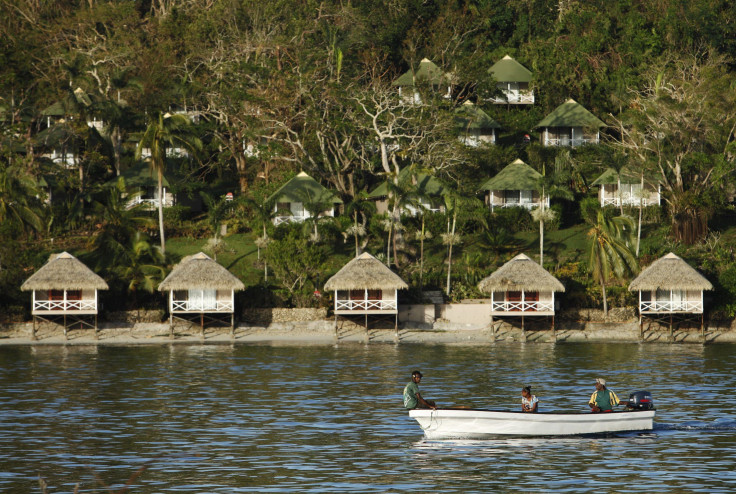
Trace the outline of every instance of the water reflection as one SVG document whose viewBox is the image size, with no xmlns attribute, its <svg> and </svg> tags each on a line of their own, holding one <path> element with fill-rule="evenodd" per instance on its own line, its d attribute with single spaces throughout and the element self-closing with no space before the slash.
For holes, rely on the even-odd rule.
<svg viewBox="0 0 736 494">
<path fill-rule="evenodd" d="M 150 461 L 150 467 L 139 480 L 144 492 L 271 492 L 292 490 L 321 492 L 438 490 L 449 492 L 529 490 L 567 491 L 618 490 L 624 485 L 646 485 L 649 491 L 725 492 L 736 483 L 731 467 L 736 461 L 733 418 L 736 353 L 731 346 L 661 345 L 500 344 L 479 347 L 431 345 L 269 346 L 172 345 L 159 347 L 33 347 L 0 348 L 0 429 L 0 490 L 26 492 L 37 490 L 37 474 L 47 477 L 51 492 L 72 492 L 74 483 L 82 481 L 82 492 L 106 492 L 94 479 L 97 473 L 110 484 L 122 486 L 132 473 Z M 419 426 L 401 409 L 401 391 L 414 367 L 423 370 L 422 394 L 443 403 L 516 410 L 521 386 L 531 384 L 545 410 L 584 410 L 596 376 L 605 376 L 619 395 L 643 388 L 652 391 L 659 411 L 654 431 L 645 434 L 629 433 L 608 437 L 564 438 L 503 438 L 480 441 L 426 441 Z M 536 483 L 532 490 L 524 481 L 531 475 Z"/>
</svg>

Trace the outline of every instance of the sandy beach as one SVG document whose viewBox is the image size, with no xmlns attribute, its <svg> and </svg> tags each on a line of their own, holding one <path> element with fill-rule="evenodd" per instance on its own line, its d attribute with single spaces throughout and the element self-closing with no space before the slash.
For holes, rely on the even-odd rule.
<svg viewBox="0 0 736 494">
<path fill-rule="evenodd" d="M 264 326 L 237 325 L 232 333 L 229 327 L 206 327 L 203 336 L 198 326 L 176 326 L 172 339 L 168 323 L 102 324 L 96 332 L 90 328 L 69 330 L 66 339 L 60 326 L 42 326 L 37 330 L 36 339 L 32 339 L 32 323 L 10 325 L 0 328 L 0 345 L 119 345 L 184 344 L 261 344 L 284 345 L 382 344 L 465 344 L 480 345 L 500 342 L 519 343 L 627 342 L 632 343 L 736 343 L 736 332 L 726 329 L 708 328 L 703 336 L 700 331 L 686 330 L 670 332 L 663 331 L 641 335 L 637 324 L 604 325 L 599 327 L 589 325 L 583 328 L 534 331 L 523 332 L 517 328 L 508 327 L 501 330 L 483 329 L 446 329 L 428 328 L 371 329 L 367 331 L 359 326 L 341 326 L 336 332 L 333 321 L 310 321 L 296 324 Z"/>
</svg>

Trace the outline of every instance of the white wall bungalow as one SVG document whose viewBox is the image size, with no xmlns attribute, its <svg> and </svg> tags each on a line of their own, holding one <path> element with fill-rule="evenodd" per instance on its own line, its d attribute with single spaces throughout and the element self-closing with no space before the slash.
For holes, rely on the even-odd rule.
<svg viewBox="0 0 736 494">
<path fill-rule="evenodd" d="M 318 217 L 326 216 L 331 217 L 335 216 L 335 206 L 342 204 L 342 200 L 311 177 L 302 171 L 278 189 L 268 200 L 274 202 L 274 209 L 275 215 L 273 219 L 274 225 L 291 222 L 302 222 L 312 217 L 313 213 L 309 208 L 319 204 L 326 208 L 318 213 Z"/>
<path fill-rule="evenodd" d="M 601 207 L 610 206 L 631 206 L 638 207 L 640 204 L 645 207 L 661 204 L 660 186 L 643 176 L 641 172 L 637 173 L 625 167 L 619 172 L 610 167 L 590 185 L 599 187 L 599 200 Z"/>
<path fill-rule="evenodd" d="M 518 158 L 502 170 L 498 174 L 487 181 L 479 189 L 485 192 L 485 202 L 493 212 L 496 208 L 521 207 L 531 209 L 539 207 L 542 203 L 541 195 L 538 190 L 542 175 Z M 544 197 L 544 205 L 549 208 L 549 197 Z"/>
<path fill-rule="evenodd" d="M 407 289 L 408 285 L 395 273 L 369 253 L 364 252 L 349 262 L 327 281 L 324 286 L 325 291 L 334 291 L 334 315 L 365 315 L 398 314 L 398 301 L 397 296 L 398 290 Z"/>
<path fill-rule="evenodd" d="M 185 257 L 159 285 L 158 290 L 162 292 L 168 291 L 171 336 L 173 337 L 173 326 L 174 318 L 192 320 L 189 316 L 198 316 L 203 336 L 205 322 L 223 318 L 229 318 L 231 329 L 234 329 L 234 315 L 235 307 L 234 292 L 245 288 L 243 283 L 225 268 L 201 252 L 194 255 Z"/>
<path fill-rule="evenodd" d="M 497 87 L 501 94 L 491 98 L 491 102 L 495 104 L 534 104 L 534 92 L 529 86 L 532 79 L 532 72 L 508 55 L 506 55 L 492 66 L 488 71 L 497 83 Z"/>
<path fill-rule="evenodd" d="M 58 254 L 52 254 L 47 263 L 23 283 L 21 291 L 32 291 L 32 313 L 34 320 L 32 337 L 36 339 L 36 327 L 39 320 L 54 322 L 59 319 L 63 320 L 64 334 L 66 338 L 69 324 L 78 323 L 93 327 L 97 336 L 98 290 L 108 290 L 108 285 L 104 280 L 72 255 L 66 252 Z M 89 323 L 86 316 L 91 316 L 94 320 L 94 324 Z"/>
<path fill-rule="evenodd" d="M 520 254 L 509 261 L 479 283 L 478 288 L 483 292 L 491 294 L 492 316 L 555 316 L 555 292 L 565 292 L 563 284 L 537 263 L 524 254 Z"/>
<path fill-rule="evenodd" d="M 559 106 L 534 127 L 542 130 L 541 140 L 542 146 L 566 146 L 575 147 L 586 144 L 598 144 L 600 139 L 600 129 L 607 125 L 573 99 L 569 99 Z"/>
<path fill-rule="evenodd" d="M 452 94 L 451 76 L 443 72 L 438 66 L 425 57 L 419 64 L 419 68 L 415 71 L 411 69 L 406 72 L 393 81 L 392 85 L 398 88 L 400 98 L 407 103 L 422 104 L 422 100 L 418 88 L 423 85 L 428 85 L 436 92 L 446 98 L 450 98 Z"/>
</svg>

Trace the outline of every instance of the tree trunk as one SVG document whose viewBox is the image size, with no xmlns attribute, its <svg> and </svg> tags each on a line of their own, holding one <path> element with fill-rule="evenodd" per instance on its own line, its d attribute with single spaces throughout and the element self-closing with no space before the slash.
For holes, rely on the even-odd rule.
<svg viewBox="0 0 736 494">
<path fill-rule="evenodd" d="M 424 245 L 425 223 L 425 218 L 423 213 L 422 216 L 421 230 L 420 245 L 420 261 L 419 284 L 420 292 L 423 287 L 423 255 Z"/>
<path fill-rule="evenodd" d="M 162 255 L 165 255 L 165 236 L 164 229 L 163 208 L 163 204 L 164 200 L 163 193 L 162 181 L 163 177 L 163 167 L 159 167 L 157 176 L 158 180 L 158 205 L 159 221 L 160 239 L 161 251 Z"/>
<path fill-rule="evenodd" d="M 354 213 L 354 229 L 355 251 L 355 255 L 357 258 L 360 254 L 359 246 L 358 233 L 358 224 L 357 213 L 358 212 Z"/>
<path fill-rule="evenodd" d="M 389 224 L 388 236 L 387 241 L 387 246 L 386 257 L 387 261 L 386 263 L 387 267 L 390 267 L 391 261 L 391 244 L 392 224 Z"/>
<path fill-rule="evenodd" d="M 453 215 L 452 229 L 451 231 L 448 253 L 448 266 L 447 283 L 446 292 L 449 297 L 451 286 L 451 274 L 452 252 L 453 245 L 456 223 L 456 218 L 457 214 L 456 211 Z"/>
<path fill-rule="evenodd" d="M 639 210 L 638 227 L 637 234 L 636 253 L 636 257 L 639 257 L 640 244 L 642 223 L 643 207 L 644 180 L 642 173 L 641 180 L 641 186 L 639 202 Z"/>
</svg>

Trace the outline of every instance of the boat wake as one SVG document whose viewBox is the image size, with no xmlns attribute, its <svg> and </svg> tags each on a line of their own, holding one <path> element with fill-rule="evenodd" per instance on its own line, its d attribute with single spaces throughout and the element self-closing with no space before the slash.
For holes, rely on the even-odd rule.
<svg viewBox="0 0 736 494">
<path fill-rule="evenodd" d="M 736 420 L 720 420 L 713 423 L 698 421 L 691 421 L 678 424 L 654 423 L 654 431 L 727 431 L 736 430 Z"/>
</svg>

